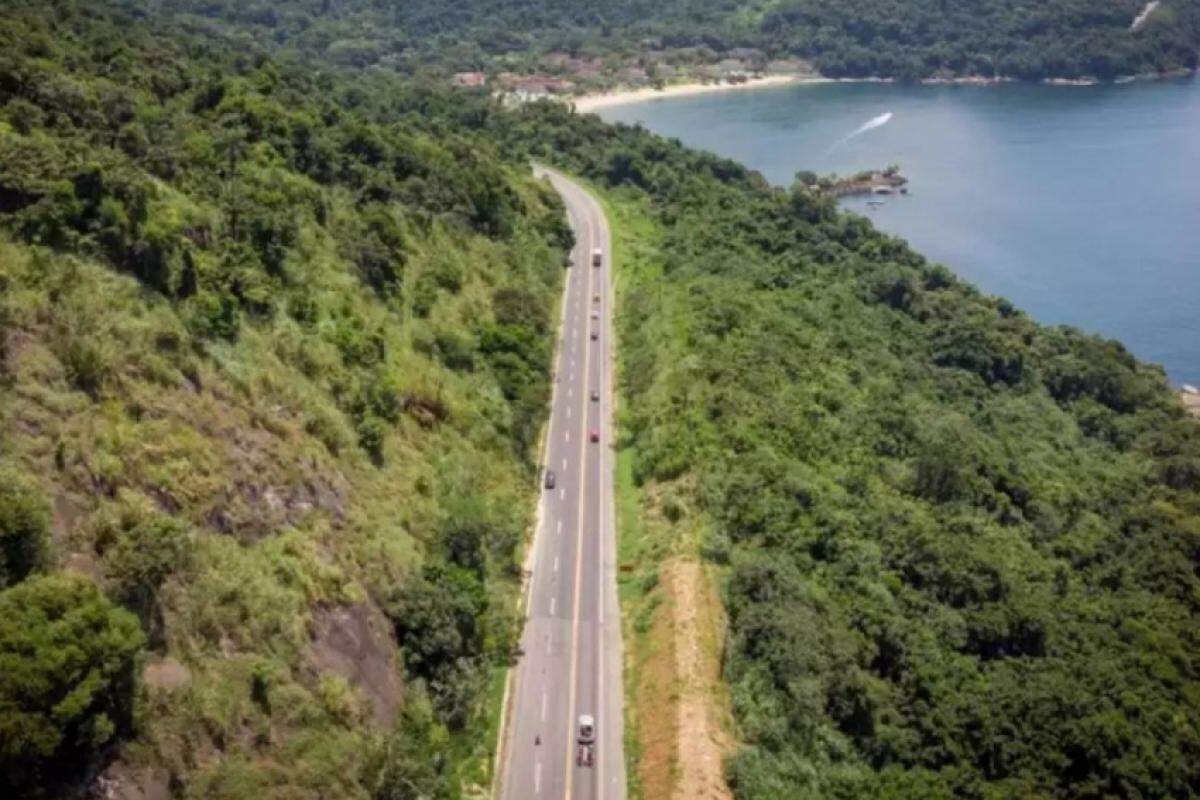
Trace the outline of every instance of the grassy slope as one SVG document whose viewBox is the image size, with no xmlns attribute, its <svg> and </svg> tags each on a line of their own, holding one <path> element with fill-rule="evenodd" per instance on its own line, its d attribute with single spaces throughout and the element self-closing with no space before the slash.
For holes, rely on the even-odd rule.
<svg viewBox="0 0 1200 800">
<path fill-rule="evenodd" d="M 395 704 L 387 685 L 348 688 L 336 674 L 316 674 L 311 643 L 316 617 L 324 608 L 365 604 L 377 625 L 389 626 L 378 605 L 418 567 L 429 547 L 436 550 L 445 497 L 461 492 L 480 497 L 514 530 L 523 531 L 532 497 L 526 469 L 479 411 L 501 402 L 486 376 L 461 377 L 398 345 L 406 386 L 427 386 L 448 409 L 447 420 L 429 427 L 406 415 L 386 437 L 383 466 L 376 466 L 355 446 L 353 433 L 326 393 L 286 357 L 302 345 L 289 324 L 259 327 L 208 356 L 191 356 L 174 340 L 182 326 L 168 305 L 147 296 L 135 283 L 92 263 L 34 253 L 7 243 L 0 254 L 10 316 L 2 410 L 4 460 L 38 477 L 55 509 L 54 547 L 57 564 L 105 578 L 104 552 L 121 533 L 164 508 L 195 526 L 191 565 L 170 578 L 162 590 L 162 638 L 150 658 L 169 657 L 187 666 L 192 680 L 183 690 L 146 691 L 128 762 L 163 767 L 196 797 L 240 797 L 269 790 L 347 796 L 358 793 L 363 746 L 372 735 L 370 695 Z M 95 400 L 71 386 L 69 353 L 82 339 L 103 354 L 106 389 Z M 315 418 L 335 427 L 343 444 L 336 453 L 304 428 Z M 271 703 L 266 709 L 251 696 L 255 675 L 269 675 Z M 370 308 L 373 300 L 346 274 L 339 290 Z M 516 582 L 496 586 L 496 606 L 511 605 Z M 482 735 L 466 754 L 487 762 L 490 739 Z M 451 298 L 437 316 L 456 317 Z M 472 276 L 466 286 L 482 289 L 484 276 Z M 388 337 L 402 342 L 403 328 L 397 324 Z M 398 670 L 391 652 L 376 655 Z"/>
<path fill-rule="evenodd" d="M 118 750 L 103 748 L 88 770 L 119 756 L 113 775 L 123 781 L 171 783 L 183 797 L 367 797 L 377 776 L 374 758 L 398 717 L 400 741 L 420 739 L 405 710 L 414 694 L 401 662 L 414 663 L 403 600 L 427 563 L 479 574 L 485 603 L 470 624 L 480 635 L 481 689 L 462 689 L 463 719 L 438 713 L 449 732 L 451 786 L 488 783 L 495 721 L 488 688 L 516 633 L 517 549 L 533 508 L 532 442 L 548 386 L 549 331 L 532 332 L 528 352 L 510 340 L 548 317 L 558 292 L 564 241 L 558 198 L 531 180 L 524 165 L 481 155 L 446 123 L 435 139 L 409 126 L 370 126 L 373 112 L 346 99 L 377 88 L 328 82 L 318 93 L 264 58 L 227 61 L 220 44 L 190 51 L 162 33 L 107 19 L 102 7 L 93 15 L 65 13 L 59 22 L 36 11 L 6 16 L 0 175 L 8 233 L 0 243 L 0 461 L 31 477 L 53 509 L 51 556 L 44 569 L 84 572 L 117 597 L 130 569 L 124 544 L 149 522 L 170 518 L 186 530 L 183 547 L 143 612 L 152 678 L 136 690 L 135 723 Z M 501 232 L 452 208 L 460 184 L 446 162 L 455 161 L 478 196 L 509 210 Z M 403 245 L 381 257 L 359 250 L 376 241 L 362 222 L 384 213 L 399 227 Z M 125 219 L 128 251 L 111 228 L 134 191 L 144 191 L 152 210 L 145 224 Z M 292 148 L 302 133 L 318 146 L 336 176 L 321 173 Z M 362 147 L 390 156 L 392 136 L 402 142 L 407 173 L 382 169 Z M 251 235 L 238 217 L 239 191 L 253 196 L 243 214 L 281 214 Z M 150 246 L 176 253 L 162 282 L 143 267 Z M 358 621 L 361 649 L 330 631 L 342 613 Z M 371 283 L 386 262 L 403 274 L 400 285 Z M 210 136 L 223 136 L 233 171 L 212 155 Z M 428 167 L 438 171 L 437 189 L 405 176 Z M 111 48 L 127 48 L 102 77 L 91 59 L 109 60 Z M 82 186 L 100 173 L 99 213 Z M 225 75 L 216 106 L 206 85 L 210 74 Z M 115 96 L 127 102 L 128 116 L 105 119 Z"/>
</svg>

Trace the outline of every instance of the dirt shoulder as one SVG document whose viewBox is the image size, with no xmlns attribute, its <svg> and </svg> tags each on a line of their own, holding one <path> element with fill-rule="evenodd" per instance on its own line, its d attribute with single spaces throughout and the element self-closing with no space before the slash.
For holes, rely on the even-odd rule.
<svg viewBox="0 0 1200 800">
<path fill-rule="evenodd" d="M 724 778 L 723 761 L 732 744 L 728 729 L 726 694 L 721 680 L 720 658 L 724 613 L 705 567 L 696 560 L 678 559 L 665 565 L 661 578 L 668 600 L 663 608 L 673 629 L 674 651 L 675 749 L 678 766 L 671 796 L 674 800 L 712 799 L 723 800 L 732 797 Z"/>
<path fill-rule="evenodd" d="M 635 715 L 636 784 L 645 800 L 728 800 L 733 797 L 724 780 L 723 761 L 733 745 L 728 698 L 721 680 L 720 657 L 725 618 L 709 570 L 693 557 L 673 557 L 660 564 L 658 585 L 651 598 L 649 624 L 635 634 L 632 697 Z"/>
</svg>

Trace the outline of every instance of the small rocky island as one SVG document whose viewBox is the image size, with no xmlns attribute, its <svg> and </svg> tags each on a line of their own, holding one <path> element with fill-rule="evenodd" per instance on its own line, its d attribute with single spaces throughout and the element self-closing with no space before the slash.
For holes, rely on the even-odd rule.
<svg viewBox="0 0 1200 800">
<path fill-rule="evenodd" d="M 851 176 L 839 176 L 835 175 L 819 176 L 812 172 L 801 172 L 796 175 L 797 180 L 812 190 L 836 199 L 850 196 L 907 194 L 908 179 L 901 175 L 898 165 L 891 165 L 882 170 L 869 170 L 857 173 Z"/>
<path fill-rule="evenodd" d="M 1180 399 L 1186 410 L 1194 417 L 1200 417 L 1200 389 L 1190 384 L 1183 384 L 1178 393 Z"/>
</svg>

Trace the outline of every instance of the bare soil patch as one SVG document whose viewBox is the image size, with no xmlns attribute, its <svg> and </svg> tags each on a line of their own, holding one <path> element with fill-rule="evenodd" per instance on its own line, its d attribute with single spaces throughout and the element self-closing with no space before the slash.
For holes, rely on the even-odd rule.
<svg viewBox="0 0 1200 800">
<path fill-rule="evenodd" d="M 184 687 L 190 683 L 192 677 L 188 668 L 176 660 L 170 657 L 147 664 L 143 673 L 143 681 L 148 688 L 160 690 L 174 690 Z"/>
<path fill-rule="evenodd" d="M 724 778 L 723 761 L 730 744 L 728 736 L 721 724 L 719 642 L 722 613 L 702 564 L 692 560 L 679 560 L 670 564 L 662 573 L 663 581 L 671 598 L 669 607 L 674 635 L 677 696 L 676 750 L 678 754 L 678 777 L 671 796 L 675 800 L 728 800 L 732 797 Z"/>
<path fill-rule="evenodd" d="M 650 628 L 644 636 L 648 647 L 637 670 L 636 702 L 637 728 L 640 751 L 638 770 L 643 797 L 648 800 L 671 797 L 677 761 L 677 697 L 675 693 L 676 643 L 672 625 L 672 615 L 663 603 L 656 612 Z"/>
<path fill-rule="evenodd" d="M 658 572 L 661 602 L 643 639 L 645 649 L 637 666 L 636 707 L 640 754 L 638 766 L 642 796 L 648 800 L 731 800 L 732 795 L 724 779 L 723 760 L 732 745 L 728 704 L 721 681 L 720 658 L 724 614 L 704 566 L 696 559 L 677 557 L 665 561 Z"/>
</svg>

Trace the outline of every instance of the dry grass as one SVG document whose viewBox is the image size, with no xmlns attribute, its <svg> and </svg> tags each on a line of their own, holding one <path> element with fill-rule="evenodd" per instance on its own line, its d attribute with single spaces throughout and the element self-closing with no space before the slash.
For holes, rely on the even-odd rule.
<svg viewBox="0 0 1200 800">
<path fill-rule="evenodd" d="M 727 726 L 727 704 L 722 686 L 719 655 L 722 630 L 723 612 L 704 566 L 695 560 L 681 558 L 664 566 L 662 581 L 669 598 L 664 608 L 669 616 L 675 647 L 674 667 L 676 731 L 675 749 L 678 767 L 671 797 L 677 800 L 729 800 L 732 796 L 724 779 L 723 762 L 731 744 Z"/>
</svg>

